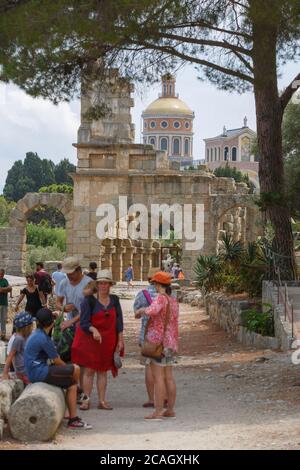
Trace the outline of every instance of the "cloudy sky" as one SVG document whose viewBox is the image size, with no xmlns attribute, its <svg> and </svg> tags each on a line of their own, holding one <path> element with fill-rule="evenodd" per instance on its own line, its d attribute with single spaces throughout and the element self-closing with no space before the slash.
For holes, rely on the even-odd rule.
<svg viewBox="0 0 300 470">
<path fill-rule="evenodd" d="M 41 157 L 52 159 L 55 163 L 66 157 L 76 164 L 76 154 L 72 144 L 76 142 L 77 130 L 79 126 L 80 106 L 78 101 L 56 106 L 45 100 L 31 98 L 15 86 L 1 84 L 0 89 L 0 122 L 1 136 L 0 159 L 0 193 L 1 195 L 7 174 L 14 161 L 24 158 L 27 151 L 37 152 Z M 220 133 L 225 125 L 228 129 L 242 126 L 244 116 L 248 116 L 248 125 L 255 130 L 255 112 L 253 95 L 249 93 L 242 95 L 219 91 L 209 84 L 198 81 L 194 70 L 191 66 L 177 73 L 177 92 L 180 96 L 195 112 L 194 159 L 204 158 L 204 149 L 203 138 L 212 137 Z M 149 90 L 144 89 L 142 93 L 135 93 L 135 107 L 133 111 L 133 121 L 136 126 L 136 141 L 140 143 L 141 114 L 144 108 L 155 99 L 160 91 L 159 84 Z M 284 72 L 280 81 L 280 89 L 291 81 L 299 70 L 299 65 L 293 63 L 285 66 Z"/>
</svg>

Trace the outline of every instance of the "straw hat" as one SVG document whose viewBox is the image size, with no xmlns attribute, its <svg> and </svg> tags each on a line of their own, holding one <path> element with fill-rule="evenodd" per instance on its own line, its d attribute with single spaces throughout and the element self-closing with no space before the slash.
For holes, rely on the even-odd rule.
<svg viewBox="0 0 300 470">
<path fill-rule="evenodd" d="M 79 258 L 76 256 L 66 258 L 63 262 L 63 266 L 62 271 L 67 274 L 69 274 L 73 273 L 76 269 L 80 267 L 81 265 Z"/>
<path fill-rule="evenodd" d="M 96 281 L 99 282 L 101 282 L 102 281 L 111 283 L 112 285 L 117 283 L 112 279 L 112 274 L 110 270 L 104 269 L 105 270 L 101 270 L 98 272 Z"/>
<path fill-rule="evenodd" d="M 171 285 L 171 283 L 172 279 L 170 274 L 166 272 L 160 271 L 158 273 L 157 271 L 151 279 L 151 282 L 155 282 L 164 285 Z"/>
</svg>

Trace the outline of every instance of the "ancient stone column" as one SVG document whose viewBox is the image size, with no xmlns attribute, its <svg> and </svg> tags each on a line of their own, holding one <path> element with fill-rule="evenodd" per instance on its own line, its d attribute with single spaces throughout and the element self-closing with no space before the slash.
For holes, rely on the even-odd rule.
<svg viewBox="0 0 300 470">
<path fill-rule="evenodd" d="M 149 270 L 151 267 L 151 260 L 153 249 L 151 248 L 145 248 L 142 257 L 143 255 L 143 269 L 142 280 L 147 280 L 148 278 L 148 274 Z"/>
<path fill-rule="evenodd" d="M 43 383 L 35 383 L 28 386 L 21 395 L 14 403 L 9 414 L 9 425 L 12 436 L 16 439 L 23 441 L 46 441 L 52 438 L 56 432 L 63 418 L 65 411 L 65 397 L 63 392 L 60 388 Z"/>
<path fill-rule="evenodd" d="M 122 256 L 125 251 L 125 249 L 122 245 L 122 240 L 118 239 L 117 238 L 114 242 L 115 246 L 115 252 L 112 256 L 112 275 L 114 280 L 117 281 L 122 281 L 123 279 L 123 272 L 124 268 L 123 263 L 123 256 Z"/>
<path fill-rule="evenodd" d="M 135 249 L 133 255 L 133 264 L 134 276 L 134 280 L 138 280 L 141 281 L 143 277 L 143 259 L 142 254 L 143 250 L 143 246 L 141 241 L 134 240 L 133 242 L 135 247 Z"/>
</svg>

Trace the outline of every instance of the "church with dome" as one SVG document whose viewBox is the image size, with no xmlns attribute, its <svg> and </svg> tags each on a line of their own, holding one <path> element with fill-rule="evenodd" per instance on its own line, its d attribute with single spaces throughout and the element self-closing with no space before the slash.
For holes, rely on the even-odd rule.
<svg viewBox="0 0 300 470">
<path fill-rule="evenodd" d="M 183 165 L 192 164 L 193 160 L 193 129 L 194 113 L 185 102 L 180 99 L 175 89 L 176 81 L 174 76 L 168 73 L 162 77 L 162 91 L 158 98 L 148 106 L 142 114 L 143 124 L 143 144 L 152 145 L 154 149 L 166 151 L 170 160 L 178 161 Z"/>
</svg>

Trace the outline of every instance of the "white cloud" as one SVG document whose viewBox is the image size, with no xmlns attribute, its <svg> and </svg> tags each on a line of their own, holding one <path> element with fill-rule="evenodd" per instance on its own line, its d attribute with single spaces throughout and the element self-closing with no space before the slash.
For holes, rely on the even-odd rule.
<svg viewBox="0 0 300 470">
<path fill-rule="evenodd" d="M 77 130 L 79 126 L 80 118 L 80 110 L 78 102 L 70 103 L 65 103 L 55 106 L 48 101 L 40 99 L 33 99 L 15 86 L 11 85 L 0 85 L 0 92 L 1 99 L 0 116 L 1 139 L 0 154 L 0 161 L 1 165 L 0 178 L 0 190 L 2 190 L 4 185 L 8 169 L 12 166 L 13 162 L 19 159 L 24 159 L 26 152 L 30 151 L 37 152 L 42 158 L 49 158 L 56 162 L 66 157 L 75 163 L 76 161 L 76 152 L 72 144 L 77 140 Z"/>
</svg>

